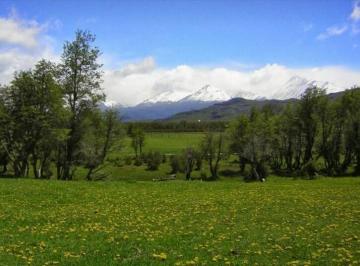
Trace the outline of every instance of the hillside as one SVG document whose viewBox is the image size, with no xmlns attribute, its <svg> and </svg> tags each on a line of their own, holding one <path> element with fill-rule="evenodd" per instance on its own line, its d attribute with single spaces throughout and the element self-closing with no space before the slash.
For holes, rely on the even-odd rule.
<svg viewBox="0 0 360 266">
<path fill-rule="evenodd" d="M 174 121 L 179 121 L 183 120 L 190 121 L 207 120 L 205 121 L 222 120 L 230 120 L 234 118 L 240 114 L 245 114 L 249 113 L 252 107 L 262 108 L 263 106 L 268 105 L 274 106 L 275 109 L 281 108 L 290 102 L 296 101 L 296 99 L 282 100 L 250 100 L 242 98 L 235 98 L 225 102 L 218 103 L 203 109 L 186 112 L 179 113 L 175 115 L 168 118 L 167 120 Z"/>
<path fill-rule="evenodd" d="M 191 111 L 179 113 L 172 116 L 165 120 L 172 121 L 182 121 L 180 120 L 193 121 L 203 120 L 207 121 L 226 120 L 230 120 L 236 117 L 240 114 L 248 114 L 252 107 L 262 108 L 263 106 L 268 105 L 272 106 L 276 110 L 280 111 L 283 107 L 289 103 L 298 101 L 297 99 L 277 100 L 274 99 L 270 100 L 252 100 L 241 98 L 233 98 L 231 100 L 215 104 L 205 108 L 198 110 Z M 345 92 L 328 93 L 328 97 L 333 100 L 341 96 Z"/>
</svg>

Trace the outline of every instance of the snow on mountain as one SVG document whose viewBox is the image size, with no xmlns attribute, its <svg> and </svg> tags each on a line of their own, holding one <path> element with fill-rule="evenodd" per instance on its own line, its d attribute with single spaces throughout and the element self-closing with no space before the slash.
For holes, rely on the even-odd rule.
<svg viewBox="0 0 360 266">
<path fill-rule="evenodd" d="M 189 93 L 184 91 L 179 91 L 173 90 L 165 91 L 157 95 L 142 102 L 141 104 L 169 103 L 182 102 L 191 101 L 208 102 L 212 102 L 225 101 L 231 99 L 231 97 L 223 91 L 218 88 L 209 85 L 205 85 L 205 86 L 198 90 L 193 93 Z"/>
<path fill-rule="evenodd" d="M 315 86 L 324 89 L 326 89 L 327 93 L 331 93 L 336 92 L 343 90 L 343 88 L 336 86 L 336 85 L 326 81 L 320 81 L 312 80 L 310 81 L 306 79 L 299 76 L 293 76 L 285 83 L 283 87 L 278 90 L 273 94 L 271 98 L 276 99 L 280 99 L 299 98 L 304 93 L 307 88 Z"/>
<path fill-rule="evenodd" d="M 152 104 L 162 102 L 162 103 L 166 102 L 170 103 L 171 102 L 176 102 L 182 99 L 188 95 L 188 92 L 169 90 L 171 91 L 165 91 L 155 96 L 144 101 L 142 104 Z"/>
<path fill-rule="evenodd" d="M 205 86 L 193 93 L 180 100 L 183 101 L 194 101 L 211 102 L 215 102 L 226 101 L 232 98 L 226 93 L 220 89 L 212 86 L 210 85 L 205 85 Z"/>
<path fill-rule="evenodd" d="M 146 100 L 138 105 L 169 104 L 174 103 L 197 102 L 205 102 L 209 103 L 214 102 L 223 102 L 237 97 L 254 100 L 275 99 L 284 100 L 282 99 L 299 98 L 307 88 L 315 86 L 326 89 L 327 93 L 334 93 L 345 89 L 334 84 L 326 81 L 311 80 L 295 75 L 289 79 L 274 92 L 268 91 L 266 96 L 255 90 L 249 91 L 239 91 L 231 95 L 227 94 L 224 90 L 220 89 L 208 84 L 190 94 L 188 91 L 180 90 L 171 90 L 165 91 Z"/>
</svg>

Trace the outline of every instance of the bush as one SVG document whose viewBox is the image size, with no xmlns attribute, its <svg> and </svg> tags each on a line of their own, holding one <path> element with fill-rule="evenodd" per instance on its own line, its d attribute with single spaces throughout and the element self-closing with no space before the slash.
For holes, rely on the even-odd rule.
<svg viewBox="0 0 360 266">
<path fill-rule="evenodd" d="M 162 155 L 158 152 L 149 152 L 146 157 L 147 158 L 146 162 L 147 166 L 147 169 L 153 171 L 158 169 L 162 161 Z"/>
<path fill-rule="evenodd" d="M 202 171 L 200 174 L 200 179 L 203 180 L 207 180 L 207 176 L 206 172 Z"/>
<path fill-rule="evenodd" d="M 317 174 L 317 168 L 315 162 L 312 160 L 311 160 L 302 166 L 300 173 L 302 177 L 303 176 L 310 178 L 308 179 L 314 179 Z"/>
<path fill-rule="evenodd" d="M 117 157 L 109 158 L 107 160 L 108 162 L 113 165 L 117 167 L 122 167 L 123 165 L 123 161 L 119 156 L 115 156 Z M 130 163 L 128 164 L 131 164 L 131 156 L 130 159 Z"/>
<path fill-rule="evenodd" d="M 148 154 L 146 153 L 142 153 L 139 158 L 139 161 L 140 159 L 141 163 L 145 163 L 146 164 L 148 160 Z"/>
<path fill-rule="evenodd" d="M 131 165 L 132 163 L 133 158 L 130 156 L 126 156 L 124 159 L 125 164 L 127 165 Z"/>
<path fill-rule="evenodd" d="M 269 173 L 269 169 L 267 165 L 265 163 L 261 162 L 262 163 L 257 164 L 256 169 L 259 176 L 260 180 L 265 179 L 268 177 Z"/>
<path fill-rule="evenodd" d="M 261 181 L 265 180 L 268 176 L 269 175 L 269 171 L 268 167 L 265 163 L 261 162 L 251 165 L 246 165 L 244 169 L 244 180 L 249 182 L 250 181 Z"/>
<path fill-rule="evenodd" d="M 143 162 L 143 160 L 142 159 L 138 157 L 139 158 L 135 158 L 134 165 L 137 166 L 141 166 Z"/>
<path fill-rule="evenodd" d="M 195 168 L 196 166 L 195 170 L 197 171 L 201 170 L 202 166 L 202 157 L 200 152 L 196 151 L 195 153 L 194 151 L 195 163 Z"/>
<path fill-rule="evenodd" d="M 171 155 L 170 160 L 171 174 L 175 174 L 179 172 L 180 170 L 180 161 L 178 156 L 176 155 Z"/>
</svg>

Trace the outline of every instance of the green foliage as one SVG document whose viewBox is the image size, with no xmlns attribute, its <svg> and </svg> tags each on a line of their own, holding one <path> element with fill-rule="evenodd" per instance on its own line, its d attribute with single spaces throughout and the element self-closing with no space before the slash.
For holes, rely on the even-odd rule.
<svg viewBox="0 0 360 266">
<path fill-rule="evenodd" d="M 325 95 L 325 91 L 315 87 L 306 89 L 299 102 L 287 106 L 278 114 L 267 107 L 262 110 L 253 109 L 248 117 L 242 116 L 232 123 L 227 131 L 230 151 L 238 156 L 240 171 L 252 180 L 264 177 L 261 169 L 269 165 L 276 174 L 312 176 L 321 172 L 327 175 L 341 175 L 346 173 L 350 165 L 354 164 L 354 174 L 358 175 L 359 149 L 359 107 L 360 97 L 359 89 L 353 89 L 345 92 L 343 96 L 336 100 L 331 100 Z M 250 165 L 250 170 L 245 171 L 246 165 Z M 324 166 L 319 169 L 320 161 Z"/>
<path fill-rule="evenodd" d="M 159 167 L 162 162 L 162 155 L 158 152 L 149 151 L 151 152 L 147 153 L 146 158 L 147 169 L 153 171 L 158 170 Z"/>
<path fill-rule="evenodd" d="M 130 156 L 126 156 L 124 159 L 126 165 L 131 165 L 132 163 L 132 157 Z"/>
<path fill-rule="evenodd" d="M 171 174 L 175 174 L 179 172 L 181 169 L 180 161 L 179 156 L 175 155 L 171 155 L 169 160 L 171 169 Z"/>
<path fill-rule="evenodd" d="M 201 150 L 203 157 L 207 162 L 211 173 L 211 178 L 209 179 L 214 180 L 218 179 L 218 173 L 220 165 L 220 161 L 224 159 L 226 155 L 225 142 L 224 138 L 223 133 L 216 134 L 216 133 L 211 132 L 207 132 L 203 139 L 201 143 Z"/>
<path fill-rule="evenodd" d="M 145 133 L 143 129 L 139 127 L 135 127 L 137 128 L 132 128 L 128 133 L 131 138 L 131 145 L 133 148 L 135 152 L 136 159 L 139 159 L 139 155 L 140 157 L 142 154 L 145 143 Z"/>
<path fill-rule="evenodd" d="M 57 165 L 58 179 L 71 180 L 75 172 L 77 165 L 81 163 L 81 143 L 87 131 L 86 124 L 88 115 L 93 112 L 99 102 L 105 98 L 100 85 L 101 81 L 101 64 L 97 63 L 100 52 L 98 48 L 91 45 L 95 40 L 95 36 L 86 31 L 77 31 L 75 37 L 74 41 L 65 43 L 59 67 L 59 78 L 63 91 L 65 102 L 70 114 L 68 125 L 69 130 L 67 139 Z"/>
<path fill-rule="evenodd" d="M 314 179 L 317 174 L 318 171 L 315 163 L 311 159 L 311 161 L 306 162 L 302 167 L 300 171 L 302 177 L 303 176 L 308 177 L 310 179 Z"/>
<path fill-rule="evenodd" d="M 88 169 L 87 178 L 91 179 L 104 163 L 107 155 L 114 145 L 116 137 L 116 143 L 120 143 L 121 136 L 117 119 L 118 115 L 112 110 L 102 113 L 97 110 L 97 104 L 105 98 L 101 88 L 101 65 L 96 62 L 100 53 L 99 49 L 91 45 L 95 39 L 89 32 L 77 31 L 74 41 L 65 43 L 60 65 L 42 60 L 31 70 L 15 73 L 14 78 L 9 86 L 0 88 L 0 140 L 1 149 L 0 156 L 1 174 L 5 175 L 9 171 L 16 177 L 29 176 L 31 169 L 35 178 L 50 178 L 56 174 L 58 179 L 71 180 L 79 166 Z"/>
</svg>

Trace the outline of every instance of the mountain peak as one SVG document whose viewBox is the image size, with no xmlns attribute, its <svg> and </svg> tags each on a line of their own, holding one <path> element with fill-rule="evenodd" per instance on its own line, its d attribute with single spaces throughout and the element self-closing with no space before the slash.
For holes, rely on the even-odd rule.
<svg viewBox="0 0 360 266">
<path fill-rule="evenodd" d="M 326 81 L 312 80 L 308 80 L 299 76 L 295 75 L 288 80 L 281 89 L 277 90 L 272 96 L 273 99 L 281 99 L 300 98 L 307 88 L 316 86 L 317 87 L 328 90 L 327 91 L 327 93 L 337 92 L 343 90 L 343 88 L 336 86 L 336 85 Z"/>
<path fill-rule="evenodd" d="M 222 90 L 213 86 L 207 84 L 198 90 L 182 99 L 181 101 L 205 101 L 209 102 L 222 101 L 226 101 L 232 98 L 226 93 Z"/>
<path fill-rule="evenodd" d="M 162 102 L 162 103 L 167 102 L 176 102 L 182 99 L 188 95 L 186 92 L 171 90 L 167 91 L 165 91 L 156 95 L 155 96 L 148 99 L 141 103 L 144 104 L 152 104 Z"/>
</svg>

